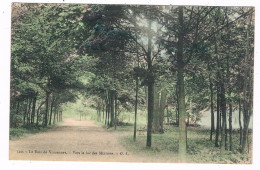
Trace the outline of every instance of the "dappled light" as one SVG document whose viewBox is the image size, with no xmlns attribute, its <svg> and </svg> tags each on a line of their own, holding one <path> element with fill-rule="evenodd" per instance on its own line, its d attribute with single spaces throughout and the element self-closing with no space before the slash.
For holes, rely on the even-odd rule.
<svg viewBox="0 0 260 170">
<path fill-rule="evenodd" d="M 254 30 L 255 19 L 253 7 L 173 6 L 76 4 L 39 4 L 13 3 L 12 23 L 10 109 L 10 159 L 21 160 L 111 161 L 138 162 L 207 163 L 252 163 L 253 110 Z"/>
</svg>

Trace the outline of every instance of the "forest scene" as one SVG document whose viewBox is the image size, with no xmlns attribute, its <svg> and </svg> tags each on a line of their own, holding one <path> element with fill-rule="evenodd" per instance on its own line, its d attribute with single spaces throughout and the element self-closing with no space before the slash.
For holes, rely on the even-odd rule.
<svg viewBox="0 0 260 170">
<path fill-rule="evenodd" d="M 148 162 L 238 164 L 251 164 L 253 152 L 253 122 L 254 38 L 255 9 L 251 7 L 201 6 L 117 5 L 77 4 L 46 4 L 12 3 L 11 41 L 10 123 L 9 160 L 87 161 L 110 162 Z"/>
</svg>

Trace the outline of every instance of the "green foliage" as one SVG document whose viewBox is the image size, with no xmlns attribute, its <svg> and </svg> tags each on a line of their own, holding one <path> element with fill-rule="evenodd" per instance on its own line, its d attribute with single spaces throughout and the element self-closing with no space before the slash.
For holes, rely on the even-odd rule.
<svg viewBox="0 0 260 170">
<path fill-rule="evenodd" d="M 25 128 L 21 127 L 17 128 L 10 128 L 9 131 L 9 136 L 10 140 L 11 140 L 23 137 L 34 134 L 47 131 L 48 130 L 55 127 L 53 124 L 52 126 L 44 127 L 39 127 L 33 126 L 29 128 Z"/>
<path fill-rule="evenodd" d="M 244 109 L 248 107 L 249 119 L 252 114 L 250 107 L 252 103 L 252 91 L 254 26 L 253 9 L 241 7 L 213 7 L 187 6 L 179 7 L 171 6 L 167 7 L 159 6 L 98 5 L 50 4 L 28 4 L 14 11 L 12 26 L 11 71 L 11 126 L 25 126 L 25 122 L 38 108 L 40 122 L 45 111 L 45 119 L 51 108 L 55 110 L 63 110 L 66 116 L 77 115 L 84 113 L 89 114 L 91 119 L 98 119 L 94 109 L 99 110 L 103 107 L 113 110 L 112 103 L 118 105 L 116 109 L 118 118 L 122 122 L 133 120 L 134 116 L 133 111 L 136 100 L 135 89 L 139 89 L 137 101 L 140 118 L 137 123 L 142 125 L 147 123 L 145 112 L 147 105 L 147 85 L 155 84 L 159 94 L 166 89 L 167 95 L 167 105 L 172 112 L 185 113 L 189 112 L 189 116 L 195 120 L 200 118 L 200 112 L 211 109 L 211 98 L 213 102 L 212 110 L 216 111 L 217 91 L 221 86 L 222 106 L 232 104 L 233 108 L 238 108 L 238 101 L 242 100 Z M 190 160 L 201 159 L 206 162 L 216 160 L 225 163 L 222 158 L 225 158 L 232 162 L 241 160 L 232 153 L 216 154 L 217 148 L 212 149 L 213 144 L 205 140 L 207 132 L 190 131 L 188 135 L 188 146 L 187 153 L 191 155 Z M 162 140 L 158 134 L 153 137 L 154 143 L 157 147 L 147 152 L 153 153 L 158 151 L 173 152 L 177 151 L 176 147 L 177 139 L 166 134 Z M 12 129 L 11 136 L 18 136 L 26 131 Z M 141 137 L 134 147 L 138 148 L 145 139 Z M 169 134 L 176 136 L 176 129 L 172 129 Z M 45 105 L 46 111 L 41 110 L 41 105 Z M 178 79 L 176 73 L 184 73 Z M 203 154 L 211 151 L 215 153 L 211 155 Z M 237 146 L 233 147 L 238 150 Z"/>
<path fill-rule="evenodd" d="M 141 155 L 149 160 L 151 160 L 154 162 L 177 162 L 178 160 L 178 128 L 172 127 L 164 134 L 153 134 L 153 142 L 154 144 L 152 148 L 148 150 L 146 149 L 145 144 L 146 136 L 142 135 L 138 135 L 136 142 L 133 141 L 131 133 L 130 128 L 126 129 L 123 127 L 119 127 L 120 133 L 125 135 L 120 135 L 121 139 L 120 141 L 126 148 L 130 150 L 136 154 Z M 235 152 L 225 151 L 224 153 L 220 153 L 219 148 L 215 147 L 213 143 L 208 139 L 207 140 L 209 131 L 201 129 L 192 129 L 188 128 L 188 136 L 187 161 L 191 163 L 215 163 L 219 164 L 219 163 L 223 164 L 230 163 L 247 163 L 250 159 L 248 155 L 241 154 L 237 151 Z M 237 133 L 234 137 L 234 146 L 239 146 L 239 137 Z"/>
</svg>

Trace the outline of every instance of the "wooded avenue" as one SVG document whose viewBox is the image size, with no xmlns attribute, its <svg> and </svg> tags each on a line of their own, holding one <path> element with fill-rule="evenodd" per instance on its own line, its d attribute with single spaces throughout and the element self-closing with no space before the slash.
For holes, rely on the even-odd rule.
<svg viewBox="0 0 260 170">
<path fill-rule="evenodd" d="M 226 159 L 236 163 L 247 160 L 251 163 L 252 149 L 252 131 L 249 127 L 249 123 L 253 116 L 254 35 L 254 26 L 255 20 L 253 7 L 174 6 L 126 5 L 64 4 L 37 4 L 13 3 L 12 8 L 11 86 L 10 121 L 10 135 L 15 135 L 19 133 L 19 129 L 42 129 L 73 116 L 82 121 L 91 119 L 97 121 L 99 125 L 109 130 L 114 129 L 117 133 L 126 134 L 131 126 L 131 143 L 125 144 L 132 149 L 141 150 L 141 146 L 145 146 L 145 152 L 165 150 L 177 155 L 179 162 L 187 162 L 194 154 L 203 156 L 197 160 L 210 159 L 225 162 L 220 155 L 230 153 Z M 200 121 L 206 111 L 210 113 L 211 128 L 207 129 L 200 127 Z M 233 116 L 238 117 L 239 129 L 232 128 L 232 120 Z M 211 158 L 202 155 L 212 153 Z M 196 142 L 197 148 L 193 148 Z"/>
</svg>

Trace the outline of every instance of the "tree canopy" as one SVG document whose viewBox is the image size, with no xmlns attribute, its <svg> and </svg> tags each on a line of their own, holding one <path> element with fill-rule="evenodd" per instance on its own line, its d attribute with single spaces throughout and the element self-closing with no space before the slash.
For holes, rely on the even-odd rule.
<svg viewBox="0 0 260 170">
<path fill-rule="evenodd" d="M 135 111 L 135 118 L 134 141 L 136 137 L 136 118 L 138 110 L 147 110 L 147 137 L 146 148 L 152 148 L 152 133 L 164 133 L 165 116 L 169 120 L 169 113 L 176 113 L 176 117 L 172 116 L 175 125 L 179 126 L 178 151 L 180 160 L 186 159 L 188 141 L 187 132 L 187 126 L 198 121 L 203 111 L 211 111 L 211 127 L 210 138 L 211 142 L 215 133 L 214 145 L 222 151 L 227 150 L 233 151 L 232 136 L 232 115 L 235 110 L 239 110 L 241 123 L 241 112 L 243 116 L 243 128 L 240 122 L 240 150 L 243 154 L 247 150 L 249 122 L 252 117 L 253 101 L 254 8 L 248 7 L 175 6 L 116 5 L 101 5 L 89 4 L 85 5 L 65 4 L 13 4 L 12 29 L 11 74 L 11 126 L 30 126 L 41 121 L 44 126 L 49 125 L 58 113 L 64 103 L 73 102 L 80 96 L 92 101 L 92 105 L 97 111 L 98 120 L 103 121 L 109 127 L 117 127 L 120 123 L 119 117 L 121 110 Z M 40 109 L 44 105 L 46 109 Z"/>
</svg>

